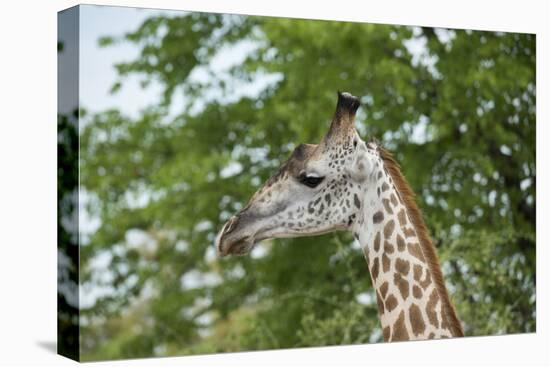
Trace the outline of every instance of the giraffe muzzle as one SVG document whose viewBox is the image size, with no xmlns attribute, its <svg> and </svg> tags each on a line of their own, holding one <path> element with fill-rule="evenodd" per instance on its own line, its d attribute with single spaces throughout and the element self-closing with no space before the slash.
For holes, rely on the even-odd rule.
<svg viewBox="0 0 550 367">
<path fill-rule="evenodd" d="M 254 245 L 254 236 L 246 229 L 246 219 L 241 217 L 240 215 L 235 215 L 229 219 L 227 223 L 223 227 L 217 236 L 215 245 L 218 255 L 222 257 L 229 255 L 245 255 L 251 250 Z"/>
</svg>

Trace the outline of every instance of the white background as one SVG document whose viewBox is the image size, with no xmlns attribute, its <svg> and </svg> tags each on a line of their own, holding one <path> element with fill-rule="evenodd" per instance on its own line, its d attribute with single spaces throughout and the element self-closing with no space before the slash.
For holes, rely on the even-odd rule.
<svg viewBox="0 0 550 367">
<path fill-rule="evenodd" d="M 57 38 L 56 12 L 78 3 L 66 0 L 4 1 L 0 10 L 0 319 L 0 366 L 67 366 L 77 364 L 55 354 L 56 324 L 56 49 Z M 548 294 L 550 253 L 545 243 L 550 239 L 548 221 L 548 188 L 549 118 L 549 74 L 550 69 L 548 11 L 544 7 L 544 1 L 410 1 L 314 1 L 194 0 L 113 0 L 94 2 L 98 4 L 149 7 L 324 19 L 350 20 L 385 23 L 537 33 L 537 252 L 537 334 L 467 338 L 455 340 L 287 350 L 272 352 L 256 352 L 216 355 L 93 363 L 98 366 L 191 366 L 326 365 L 376 365 L 469 366 L 548 365 L 549 325 L 550 304 Z"/>
</svg>

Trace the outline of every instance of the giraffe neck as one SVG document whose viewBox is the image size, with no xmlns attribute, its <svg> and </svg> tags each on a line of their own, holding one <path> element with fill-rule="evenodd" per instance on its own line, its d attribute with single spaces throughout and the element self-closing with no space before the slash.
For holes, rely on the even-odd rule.
<svg viewBox="0 0 550 367">
<path fill-rule="evenodd" d="M 411 220 L 411 216 L 403 199 L 396 187 L 391 176 L 385 168 L 383 160 L 379 157 L 364 193 L 361 211 L 363 216 L 356 222 L 354 232 L 363 250 L 376 294 L 379 314 L 385 341 L 414 340 L 457 336 L 450 324 L 446 301 L 447 293 L 435 284 L 433 270 L 423 252 L 418 233 Z"/>
</svg>

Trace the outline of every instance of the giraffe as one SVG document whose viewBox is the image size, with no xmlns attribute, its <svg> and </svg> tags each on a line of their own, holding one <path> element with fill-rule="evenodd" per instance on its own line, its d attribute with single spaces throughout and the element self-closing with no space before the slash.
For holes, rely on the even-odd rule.
<svg viewBox="0 0 550 367">
<path fill-rule="evenodd" d="M 415 201 L 414 194 L 401 172 L 400 167 L 391 154 L 374 140 L 363 142 L 355 128 L 355 115 L 360 103 L 358 98 L 348 93 L 338 92 L 337 106 L 329 130 L 319 144 L 300 144 L 282 166 L 252 197 L 246 206 L 227 221 L 216 237 L 215 244 L 219 256 L 247 254 L 258 242 L 266 239 L 317 235 L 340 230 L 351 231 L 363 250 L 376 296 L 379 316 L 384 340 L 388 342 L 455 337 L 463 336 L 463 330 L 446 290 L 436 251 Z"/>
</svg>

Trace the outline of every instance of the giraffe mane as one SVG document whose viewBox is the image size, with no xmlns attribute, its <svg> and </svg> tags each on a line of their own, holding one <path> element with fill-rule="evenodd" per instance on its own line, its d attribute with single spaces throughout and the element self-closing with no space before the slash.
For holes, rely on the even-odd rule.
<svg viewBox="0 0 550 367">
<path fill-rule="evenodd" d="M 439 294 L 442 304 L 442 310 L 444 315 L 450 324 L 452 331 L 455 336 L 463 336 L 464 334 L 461 324 L 457 317 L 454 307 L 450 301 L 448 293 L 445 286 L 438 258 L 435 248 L 429 234 L 421 212 L 416 203 L 415 194 L 406 180 L 401 171 L 400 166 L 396 161 L 391 153 L 378 145 L 378 152 L 384 163 L 386 169 L 393 181 L 399 195 L 406 208 L 409 218 L 413 225 L 418 236 L 423 255 L 426 259 L 429 268 L 436 288 Z"/>
</svg>

